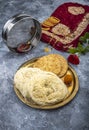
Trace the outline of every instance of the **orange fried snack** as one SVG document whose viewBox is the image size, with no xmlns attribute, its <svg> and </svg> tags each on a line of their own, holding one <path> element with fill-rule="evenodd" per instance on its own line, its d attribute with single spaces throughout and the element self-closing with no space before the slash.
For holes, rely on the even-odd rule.
<svg viewBox="0 0 89 130">
<path fill-rule="evenodd" d="M 67 74 L 64 78 L 64 83 L 67 85 L 71 84 L 72 80 L 73 80 L 71 75 L 69 74 Z"/>
</svg>

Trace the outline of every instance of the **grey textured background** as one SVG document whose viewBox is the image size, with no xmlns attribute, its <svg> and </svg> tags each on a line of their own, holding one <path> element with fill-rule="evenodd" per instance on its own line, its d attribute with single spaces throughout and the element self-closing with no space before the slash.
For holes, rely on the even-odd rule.
<svg viewBox="0 0 89 130">
<path fill-rule="evenodd" d="M 43 51 L 45 44 L 41 42 L 39 44 L 36 48 L 27 54 L 16 54 L 12 52 L 10 52 L 4 43 L 1 36 L 2 28 L 7 20 L 12 16 L 18 13 L 26 13 L 31 15 L 35 18 L 41 22 L 48 17 L 49 17 L 52 12 L 61 4 L 65 2 L 70 2 L 67 0 L 7 0 L 0 0 L 0 130 L 89 130 L 89 53 L 80 56 L 80 64 L 77 66 L 72 65 L 72 66 L 76 71 L 79 77 L 80 84 L 80 88 L 78 93 L 74 100 L 65 106 L 56 110 L 47 111 L 43 110 L 37 110 L 29 107 L 22 103 L 16 96 L 13 89 L 13 77 L 18 67 L 24 62 L 37 56 L 41 56 L 42 55 L 46 53 Z M 80 3 L 89 5 L 89 0 L 72 0 L 72 2 L 78 2 Z M 60 52 L 53 49 L 51 53 L 57 53 L 61 54 L 67 58 L 68 54 L 66 53 Z"/>
</svg>

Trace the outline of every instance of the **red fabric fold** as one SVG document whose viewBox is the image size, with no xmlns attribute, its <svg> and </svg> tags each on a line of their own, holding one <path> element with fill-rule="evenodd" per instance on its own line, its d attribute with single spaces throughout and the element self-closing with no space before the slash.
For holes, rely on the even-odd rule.
<svg viewBox="0 0 89 130">
<path fill-rule="evenodd" d="M 52 14 L 49 18 L 44 21 L 43 20 L 42 27 L 42 35 L 41 39 L 42 41 L 47 43 L 54 47 L 54 48 L 58 50 L 66 51 L 69 49 L 67 48 L 73 47 L 77 47 L 79 39 L 79 37 L 85 34 L 85 32 L 89 32 L 89 6 L 80 4 L 78 3 L 74 3 L 68 2 L 70 3 L 65 3 L 59 6 Z M 80 29 L 79 28 L 78 30 L 79 26 L 81 26 L 82 32 L 79 32 Z M 60 21 L 56 23 L 55 19 L 58 20 Z M 63 31 L 61 26 L 65 27 L 64 28 L 64 31 Z M 69 31 L 68 34 L 67 34 L 65 30 Z M 71 10 L 75 13 L 74 14 L 70 12 L 72 11 L 69 10 Z M 73 39 L 68 41 L 67 38 L 71 39 Z M 73 7 L 73 9 L 69 9 L 71 8 L 69 7 Z M 62 32 L 64 33 L 60 34 L 62 30 Z M 58 30 L 59 28 L 59 33 L 57 30 Z M 78 13 L 80 14 L 75 14 Z M 49 19 L 52 18 L 51 20 Z M 57 35 L 56 32 L 56 31 L 57 31 Z M 70 38 L 73 37 L 75 38 Z M 84 20 L 84 24 L 83 22 Z M 55 25 L 54 23 L 55 21 Z M 82 27 L 81 25 L 82 23 Z M 56 26 L 56 29 L 55 28 Z"/>
</svg>

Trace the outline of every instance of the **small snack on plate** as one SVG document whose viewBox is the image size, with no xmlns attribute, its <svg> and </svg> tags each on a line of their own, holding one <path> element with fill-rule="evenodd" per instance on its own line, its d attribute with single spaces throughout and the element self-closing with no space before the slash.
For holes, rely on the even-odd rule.
<svg viewBox="0 0 89 130">
<path fill-rule="evenodd" d="M 15 75 L 14 80 L 15 87 L 17 88 L 25 99 L 29 99 L 30 102 L 30 98 L 35 104 L 40 105 L 42 106 L 55 104 L 60 102 L 63 101 L 68 93 L 68 91 L 67 87 L 63 82 L 58 76 L 51 72 L 49 72 L 43 71 L 37 68 L 22 68 L 18 70 Z"/>
<path fill-rule="evenodd" d="M 66 71 L 67 73 L 68 65 L 67 60 L 62 56 L 58 54 L 51 54 L 44 56 L 40 58 L 34 63 L 33 67 L 40 68 L 42 70 L 43 70 L 55 73 L 57 75 L 60 77 L 63 77 L 61 76 L 65 75 Z"/>
<path fill-rule="evenodd" d="M 67 74 L 64 78 L 64 82 L 66 85 L 70 85 L 71 84 L 73 79 L 72 76 L 73 75 Z"/>
</svg>

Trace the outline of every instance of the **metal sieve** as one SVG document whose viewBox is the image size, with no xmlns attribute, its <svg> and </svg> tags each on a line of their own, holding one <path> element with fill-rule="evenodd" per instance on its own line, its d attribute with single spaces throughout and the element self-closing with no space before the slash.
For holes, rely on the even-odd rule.
<svg viewBox="0 0 89 130">
<path fill-rule="evenodd" d="M 30 50 L 34 47 L 36 47 L 40 40 L 41 36 L 41 26 L 39 22 L 35 19 L 30 16 L 31 15 L 23 14 L 19 14 L 14 16 L 6 22 L 3 28 L 2 33 L 2 37 L 4 40 L 9 49 L 16 52 L 26 52 Z"/>
</svg>

